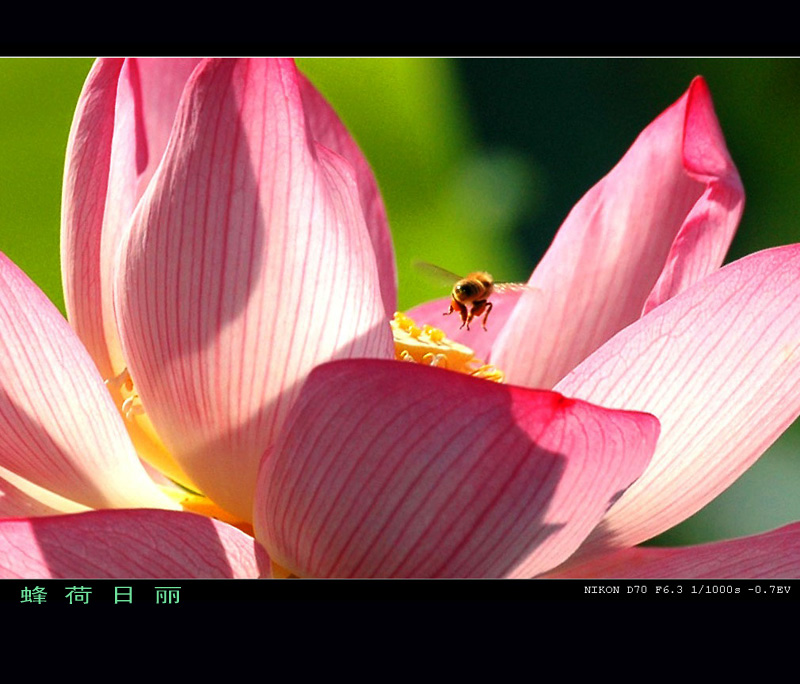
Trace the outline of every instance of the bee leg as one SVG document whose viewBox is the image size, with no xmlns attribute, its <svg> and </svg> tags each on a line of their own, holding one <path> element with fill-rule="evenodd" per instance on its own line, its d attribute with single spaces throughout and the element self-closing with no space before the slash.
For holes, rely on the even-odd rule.
<svg viewBox="0 0 800 684">
<path fill-rule="evenodd" d="M 469 323 L 471 322 L 473 315 L 471 311 L 468 314 L 468 306 L 458 303 L 460 310 L 462 322 L 460 329 L 466 325 L 467 330 L 469 330 Z"/>
<path fill-rule="evenodd" d="M 488 311 L 492 308 L 492 304 L 484 300 L 474 302 L 471 310 L 469 316 L 468 323 L 471 322 L 474 317 L 480 317 L 486 309 L 486 314 L 484 315 L 483 326 L 486 330 L 485 320 L 488 315 Z"/>
<path fill-rule="evenodd" d="M 485 305 L 486 305 L 486 309 L 485 313 L 483 317 L 482 324 L 484 330 L 487 330 L 486 324 L 488 317 L 489 314 L 493 307 L 493 303 L 491 302 L 486 302 Z"/>
<path fill-rule="evenodd" d="M 458 311 L 462 321 L 462 325 L 459 327 L 463 328 L 465 324 L 468 324 L 468 316 L 467 307 L 459 302 L 452 300 L 450 304 L 450 308 L 449 311 L 442 315 L 451 315 L 454 311 Z"/>
</svg>

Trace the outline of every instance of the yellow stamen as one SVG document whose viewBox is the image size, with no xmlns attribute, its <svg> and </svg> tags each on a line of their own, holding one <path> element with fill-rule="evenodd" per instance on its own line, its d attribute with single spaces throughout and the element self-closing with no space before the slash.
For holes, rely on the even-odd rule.
<svg viewBox="0 0 800 684">
<path fill-rule="evenodd" d="M 131 375 L 126 368 L 116 376 L 105 381 L 106 386 L 125 420 L 126 427 L 139 456 L 152 465 L 172 480 L 189 489 L 199 491 L 199 489 L 183 471 L 171 455 L 155 431 L 136 392 Z"/>
<path fill-rule="evenodd" d="M 427 324 L 419 328 L 411 318 L 400 312 L 396 312 L 391 323 L 394 339 L 396 359 L 435 366 L 500 383 L 504 382 L 504 374 L 500 370 L 477 359 L 470 348 L 447 338 L 443 331 Z"/>
<path fill-rule="evenodd" d="M 105 380 L 105 384 L 106 386 L 112 394 L 125 392 L 130 393 L 133 389 L 133 381 L 126 366 L 116 377 Z"/>
<path fill-rule="evenodd" d="M 132 395 L 123 401 L 121 408 L 121 412 L 128 421 L 133 420 L 134 416 L 144 415 L 144 409 L 139 399 L 138 395 Z"/>
</svg>

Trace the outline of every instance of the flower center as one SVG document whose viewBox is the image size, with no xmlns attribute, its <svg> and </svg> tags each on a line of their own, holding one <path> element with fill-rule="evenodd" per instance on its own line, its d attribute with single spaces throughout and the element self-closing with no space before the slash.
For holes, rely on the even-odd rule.
<svg viewBox="0 0 800 684">
<path fill-rule="evenodd" d="M 396 312 L 391 323 L 393 333 L 396 359 L 439 367 L 500 383 L 504 382 L 504 373 L 496 368 L 476 358 L 472 349 L 455 341 L 448 339 L 443 331 L 427 324 L 419 328 L 411 318 L 400 312 Z"/>
</svg>

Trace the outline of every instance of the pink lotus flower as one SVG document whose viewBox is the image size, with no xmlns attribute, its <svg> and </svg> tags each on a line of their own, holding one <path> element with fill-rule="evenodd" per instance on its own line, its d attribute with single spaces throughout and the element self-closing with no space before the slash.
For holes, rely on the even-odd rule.
<svg viewBox="0 0 800 684">
<path fill-rule="evenodd" d="M 64 191 L 62 258 L 69 326 L 39 290 L 4 256 L 0 260 L 0 574 L 7 576 L 268 576 L 270 560 L 300 576 L 534 576 L 550 572 L 639 572 L 754 573 L 800 573 L 799 529 L 791 526 L 747 543 L 761 555 L 747 567 L 738 562 L 742 541 L 689 550 L 653 551 L 634 546 L 690 515 L 742 473 L 797 415 L 800 245 L 769 250 L 719 269 L 741 212 L 743 194 L 702 79 L 645 131 L 617 167 L 575 206 L 524 293 L 496 298 L 489 331 L 451 333 L 506 373 L 509 384 L 486 382 L 495 372 L 477 362 L 469 349 L 396 318 L 394 350 L 389 323 L 396 299 L 393 253 L 383 206 L 371 171 L 336 115 L 291 63 L 283 60 L 100 60 L 87 78 L 70 136 Z M 439 301 L 411 312 L 414 317 L 451 326 Z M 143 456 L 170 480 L 139 464 Z M 396 354 L 425 363 L 397 363 Z"/>
</svg>

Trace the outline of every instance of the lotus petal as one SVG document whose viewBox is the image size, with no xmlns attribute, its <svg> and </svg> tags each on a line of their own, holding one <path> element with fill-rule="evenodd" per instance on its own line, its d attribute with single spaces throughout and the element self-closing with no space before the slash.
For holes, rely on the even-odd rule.
<svg viewBox="0 0 800 684">
<path fill-rule="evenodd" d="M 657 308 L 607 342 L 555 387 L 560 392 L 609 407 L 651 412 L 661 420 L 662 432 L 653 460 L 641 478 L 618 501 L 581 550 L 583 554 L 639 544 L 683 520 L 714 498 L 744 472 L 800 414 L 800 244 L 755 253 L 728 265 Z"/>
<path fill-rule="evenodd" d="M 794 523 L 766 533 L 706 544 L 679 548 L 637 547 L 617 551 L 570 568 L 562 573 L 557 570 L 550 577 L 577 578 L 601 577 L 637 579 L 642 578 L 707 579 L 768 579 L 797 578 L 800 574 L 800 523 Z"/>
<path fill-rule="evenodd" d="M 0 254 L 0 466 L 35 484 L 71 500 L 93 508 L 142 506 L 147 507 L 176 508 L 175 504 L 158 490 L 142 467 L 116 408 L 91 358 L 67 322 L 39 289 L 4 255 Z"/>
<path fill-rule="evenodd" d="M 658 421 L 646 414 L 609 411 L 553 393 L 501 385 L 435 368 L 392 361 L 338 361 L 318 367 L 310 376 L 276 448 L 260 473 L 255 525 L 256 534 L 276 562 L 302 577 L 455 577 L 532 576 L 561 562 L 579 545 L 611 503 L 645 468 L 658 435 Z"/>
<path fill-rule="evenodd" d="M 245 521 L 250 520 L 258 465 L 264 451 L 274 443 L 305 375 L 317 364 L 333 358 L 392 356 L 391 336 L 382 299 L 379 273 L 353 170 L 343 158 L 310 139 L 296 68 L 287 60 L 210 60 L 194 71 L 186 90 L 164 159 L 140 203 L 123 247 L 117 275 L 117 314 L 126 360 L 144 409 L 175 460 L 210 498 Z"/>
<path fill-rule="evenodd" d="M 120 511 L 94 511 L 69 515 L 23 519 L 0 520 L 0 577 L 45 579 L 132 578 L 247 578 L 270 577 L 271 573 L 268 555 L 252 538 L 230 525 L 198 515 L 167 511 L 124 510 Z"/>
</svg>

